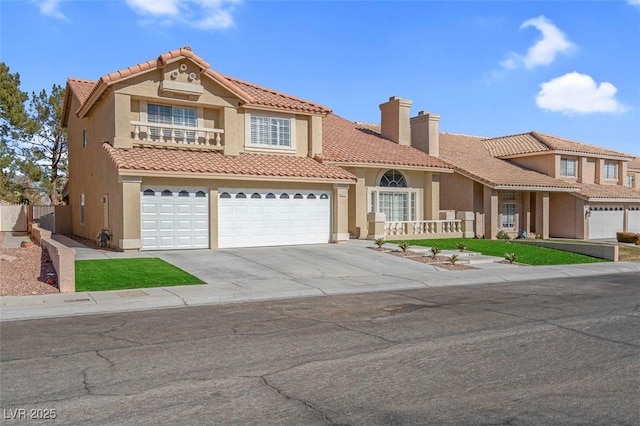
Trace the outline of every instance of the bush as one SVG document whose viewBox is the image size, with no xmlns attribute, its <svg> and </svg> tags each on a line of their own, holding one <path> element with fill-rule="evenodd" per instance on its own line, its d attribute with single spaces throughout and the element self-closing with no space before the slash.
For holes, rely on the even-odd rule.
<svg viewBox="0 0 640 426">
<path fill-rule="evenodd" d="M 616 236 L 618 242 L 635 243 L 636 245 L 640 245 L 640 234 L 638 233 L 622 232 L 618 232 L 617 231 Z"/>
<path fill-rule="evenodd" d="M 509 234 L 502 230 L 499 230 L 496 236 L 497 239 L 502 240 L 510 240 L 511 238 L 509 235 Z"/>
<path fill-rule="evenodd" d="M 405 241 L 398 244 L 399 248 L 401 249 L 404 254 L 410 246 L 406 241 Z"/>
<path fill-rule="evenodd" d="M 379 239 L 375 239 L 374 242 L 378 247 L 379 248 L 380 248 L 387 242 L 383 239 L 385 238 L 377 238 Z"/>
<path fill-rule="evenodd" d="M 430 248 L 431 256 L 434 260 L 436 258 L 438 254 L 442 251 L 441 248 L 435 246 Z"/>
</svg>

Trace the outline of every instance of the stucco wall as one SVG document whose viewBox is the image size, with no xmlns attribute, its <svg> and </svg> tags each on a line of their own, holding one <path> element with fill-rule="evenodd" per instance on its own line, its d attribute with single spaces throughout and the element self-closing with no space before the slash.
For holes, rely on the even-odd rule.
<svg viewBox="0 0 640 426">
<path fill-rule="evenodd" d="M 475 211 L 474 198 L 474 181 L 457 173 L 451 174 L 442 174 L 440 178 L 441 187 L 443 188 L 440 195 L 440 208 L 443 210 L 470 211 Z"/>
<path fill-rule="evenodd" d="M 585 238 L 585 226 L 584 201 L 568 193 L 550 193 L 549 221 L 549 236 L 553 238 L 572 238 L 581 239 Z"/>
<path fill-rule="evenodd" d="M 556 154 L 543 154 L 541 155 L 529 156 L 510 159 L 511 161 L 524 167 L 528 168 L 555 178 L 560 176 L 556 176 Z"/>
</svg>

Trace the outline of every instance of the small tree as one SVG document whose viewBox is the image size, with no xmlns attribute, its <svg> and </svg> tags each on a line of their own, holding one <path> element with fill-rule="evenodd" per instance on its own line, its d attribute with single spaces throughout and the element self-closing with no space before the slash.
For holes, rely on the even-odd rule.
<svg viewBox="0 0 640 426">
<path fill-rule="evenodd" d="M 456 245 L 457 249 L 461 252 L 463 252 L 467 250 L 467 246 L 463 243 L 461 242 Z"/>
<path fill-rule="evenodd" d="M 402 242 L 398 244 L 399 247 L 402 251 L 404 254 L 409 249 L 410 245 L 405 241 Z"/>
<path fill-rule="evenodd" d="M 455 265 L 459 259 L 459 255 L 457 254 L 452 254 L 449 260 L 452 265 Z"/>
<path fill-rule="evenodd" d="M 516 254 L 514 253 L 505 253 L 504 256 L 505 260 L 507 260 L 510 264 L 514 263 L 517 258 Z"/>
</svg>

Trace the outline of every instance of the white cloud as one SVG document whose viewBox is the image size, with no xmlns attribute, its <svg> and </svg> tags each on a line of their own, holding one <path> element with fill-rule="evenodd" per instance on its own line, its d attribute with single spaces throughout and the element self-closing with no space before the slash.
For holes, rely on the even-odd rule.
<svg viewBox="0 0 640 426">
<path fill-rule="evenodd" d="M 640 7 L 640 0 L 627 0 L 627 3 L 632 6 L 635 6 Z"/>
<path fill-rule="evenodd" d="M 525 56 L 512 52 L 509 53 L 506 59 L 500 62 L 501 66 L 506 69 L 513 69 L 521 66 L 530 69 L 543 65 L 548 65 L 554 61 L 557 55 L 561 53 L 566 54 L 575 48 L 575 45 L 570 41 L 561 30 L 557 28 L 554 24 L 543 16 L 527 20 L 520 26 L 520 30 L 533 27 L 539 30 L 542 36 L 535 44 L 530 47 Z"/>
<path fill-rule="evenodd" d="M 233 27 L 234 22 L 232 13 L 236 4 L 240 3 L 241 0 L 126 0 L 127 5 L 138 14 L 155 18 L 160 19 L 163 25 L 172 24 L 177 22 L 205 30 L 214 29 L 225 29 Z"/>
<path fill-rule="evenodd" d="M 58 19 L 67 20 L 66 16 L 61 12 L 59 8 L 60 0 L 37 0 L 35 1 L 38 6 L 40 12 L 44 15 L 53 17 Z"/>
<path fill-rule="evenodd" d="M 571 72 L 541 84 L 541 89 L 536 98 L 536 105 L 542 109 L 555 112 L 560 112 L 568 115 L 579 114 L 624 112 L 627 108 L 615 99 L 617 88 L 609 82 L 603 82 L 598 85 L 590 75 Z"/>
</svg>

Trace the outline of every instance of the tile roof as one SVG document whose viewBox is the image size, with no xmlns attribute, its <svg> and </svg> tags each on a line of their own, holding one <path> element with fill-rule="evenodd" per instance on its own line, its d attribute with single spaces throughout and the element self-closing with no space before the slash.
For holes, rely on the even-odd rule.
<svg viewBox="0 0 640 426">
<path fill-rule="evenodd" d="M 640 157 L 636 157 L 631 161 L 627 163 L 627 169 L 636 171 L 636 170 L 640 171 Z"/>
<path fill-rule="evenodd" d="M 91 92 L 98 82 L 90 80 L 75 78 L 69 78 L 67 82 L 69 88 L 76 96 L 79 100 L 81 104 L 85 102 L 88 98 Z"/>
<path fill-rule="evenodd" d="M 520 134 L 484 139 L 483 144 L 490 152 L 495 157 L 500 157 L 515 156 L 521 154 L 539 153 L 555 151 L 573 152 L 579 154 L 589 154 L 616 157 L 623 157 L 630 158 L 631 156 L 623 153 L 558 137 L 537 132 L 530 132 Z"/>
<path fill-rule="evenodd" d="M 88 111 L 107 87 L 115 82 L 164 66 L 166 63 L 184 58 L 189 58 L 205 71 L 203 72 L 238 97 L 246 106 L 263 106 L 305 113 L 318 113 L 325 114 L 331 111 L 326 107 L 279 92 L 221 74 L 210 68 L 209 64 L 196 54 L 188 47 L 184 47 L 161 54 L 158 58 L 140 63 L 105 75 L 96 82 L 94 82 L 87 95 L 85 87 L 79 88 L 78 92 L 72 87 L 74 93 L 82 93 L 82 104 L 78 112 Z M 74 82 L 81 81 L 73 78 Z"/>
<path fill-rule="evenodd" d="M 491 186 L 536 187 L 555 189 L 565 189 L 577 188 L 574 184 L 559 180 L 520 166 L 506 160 L 495 158 L 483 143 L 484 138 L 472 136 L 447 133 L 440 133 L 440 157 L 445 161 L 455 166 L 456 170 Z"/>
<path fill-rule="evenodd" d="M 320 113 L 325 114 L 331 112 L 329 108 L 295 97 L 244 81 L 228 76 L 223 76 L 228 80 L 240 88 L 252 98 L 250 104 L 264 106 L 288 109 L 290 110 L 314 113 Z"/>
<path fill-rule="evenodd" d="M 358 163 L 381 164 L 396 166 L 408 166 L 417 167 L 451 169 L 450 165 L 413 147 L 400 145 L 382 137 L 373 125 L 364 125 L 351 122 L 334 114 L 329 114 L 323 120 L 323 160 L 341 163 Z"/>
<path fill-rule="evenodd" d="M 588 200 L 595 199 L 628 199 L 640 202 L 640 192 L 628 187 L 620 185 L 609 185 L 587 184 L 576 184 L 581 188 L 577 195 Z"/>
<path fill-rule="evenodd" d="M 193 151 L 172 149 L 137 147 L 130 149 L 118 149 L 104 142 L 103 148 L 119 170 L 199 173 L 208 174 L 222 174 L 267 177 L 284 177 L 326 180 L 349 181 L 355 180 L 354 176 L 339 167 L 320 163 L 312 158 L 266 154 L 252 154 L 244 153 L 237 156 L 225 156 L 221 153 L 212 151 Z"/>
</svg>

